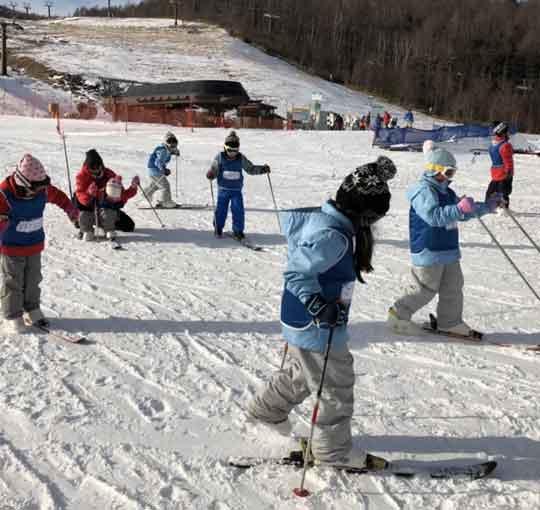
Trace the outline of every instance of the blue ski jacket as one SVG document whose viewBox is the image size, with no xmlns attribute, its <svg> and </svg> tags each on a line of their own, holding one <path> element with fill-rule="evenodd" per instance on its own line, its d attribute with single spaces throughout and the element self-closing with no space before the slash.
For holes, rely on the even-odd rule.
<svg viewBox="0 0 540 510">
<path fill-rule="evenodd" d="M 469 220 L 489 213 L 489 207 L 484 203 L 476 203 L 477 209 L 476 214 L 462 214 L 457 205 L 459 199 L 454 191 L 450 189 L 448 181 L 440 182 L 436 180 L 434 172 L 429 171 L 424 173 L 420 182 L 409 189 L 406 195 L 410 202 L 409 221 L 410 247 L 412 262 L 415 266 L 427 266 L 453 263 L 461 258 L 459 242 L 458 226 L 457 222 Z"/>
<path fill-rule="evenodd" d="M 171 153 L 165 143 L 163 143 L 156 147 L 149 157 L 148 164 L 148 168 L 149 176 L 154 177 L 158 177 L 165 174 L 165 170 L 172 157 Z"/>
<path fill-rule="evenodd" d="M 297 209 L 280 213 L 281 224 L 288 243 L 288 259 L 281 305 L 281 319 L 283 335 L 287 342 L 297 347 L 316 352 L 324 352 L 328 341 L 329 329 L 320 329 L 314 323 L 311 316 L 306 310 L 305 305 L 312 295 L 319 294 L 328 302 L 340 301 L 350 307 L 356 277 L 353 258 L 354 228 L 350 220 L 335 208 L 329 201 L 320 208 Z M 335 328 L 333 339 L 333 349 L 341 350 L 345 347 L 348 337 L 346 324 Z"/>
</svg>

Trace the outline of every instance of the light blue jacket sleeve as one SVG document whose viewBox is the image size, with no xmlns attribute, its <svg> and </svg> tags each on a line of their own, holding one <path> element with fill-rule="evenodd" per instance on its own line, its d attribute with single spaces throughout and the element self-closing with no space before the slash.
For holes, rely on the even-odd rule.
<svg viewBox="0 0 540 510">
<path fill-rule="evenodd" d="M 416 192 L 410 198 L 412 206 L 418 215 L 429 225 L 433 227 L 444 227 L 458 221 L 463 220 L 463 216 L 456 204 L 444 206 L 440 206 L 437 193 L 426 185 L 425 187 L 419 187 Z"/>
<path fill-rule="evenodd" d="M 155 165 L 159 170 L 161 174 L 163 174 L 171 158 L 170 152 L 168 150 L 164 145 L 156 149 L 156 154 Z"/>
<path fill-rule="evenodd" d="M 302 303 L 306 303 L 310 296 L 321 292 L 321 287 L 318 280 L 318 276 L 337 264 L 346 253 L 348 248 L 348 241 L 346 237 L 336 230 L 329 228 L 315 231 L 312 235 L 301 240 L 294 250 L 290 250 L 287 269 L 284 274 L 287 288 L 290 292 L 299 298 Z"/>
</svg>

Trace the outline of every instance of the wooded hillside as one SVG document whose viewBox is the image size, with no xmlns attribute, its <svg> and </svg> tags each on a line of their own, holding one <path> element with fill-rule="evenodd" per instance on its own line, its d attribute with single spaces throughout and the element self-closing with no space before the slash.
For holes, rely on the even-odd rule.
<svg viewBox="0 0 540 510">
<path fill-rule="evenodd" d="M 540 131 L 540 33 L 537 26 L 540 19 L 540 0 L 529 0 L 525 5 L 506 0 L 350 0 L 178 0 L 179 16 L 184 19 L 207 21 L 221 25 L 236 35 L 292 62 L 313 73 L 385 98 L 406 107 L 411 107 L 458 121 L 489 121 L 503 118 L 515 124 L 523 131 Z M 167 0 L 147 0 L 137 5 L 114 9 L 114 16 L 174 16 L 174 6 Z M 105 9 L 79 9 L 75 15 L 104 15 Z"/>
</svg>

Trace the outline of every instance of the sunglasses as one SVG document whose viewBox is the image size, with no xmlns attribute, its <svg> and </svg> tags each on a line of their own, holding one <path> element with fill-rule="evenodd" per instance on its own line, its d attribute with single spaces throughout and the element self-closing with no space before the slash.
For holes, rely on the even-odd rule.
<svg viewBox="0 0 540 510">
<path fill-rule="evenodd" d="M 233 147 L 226 145 L 225 146 L 225 151 L 229 153 L 238 153 L 239 151 L 239 147 Z"/>
</svg>

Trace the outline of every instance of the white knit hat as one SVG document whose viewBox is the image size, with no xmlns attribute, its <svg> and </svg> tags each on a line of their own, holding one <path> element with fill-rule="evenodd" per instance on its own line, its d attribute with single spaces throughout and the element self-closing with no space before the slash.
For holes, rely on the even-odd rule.
<svg viewBox="0 0 540 510">
<path fill-rule="evenodd" d="M 456 160 L 452 153 L 445 149 L 444 148 L 436 147 L 432 140 L 426 140 L 423 145 L 423 151 L 427 169 L 437 173 L 444 172 L 448 167 L 456 168 L 457 164 Z"/>
</svg>

